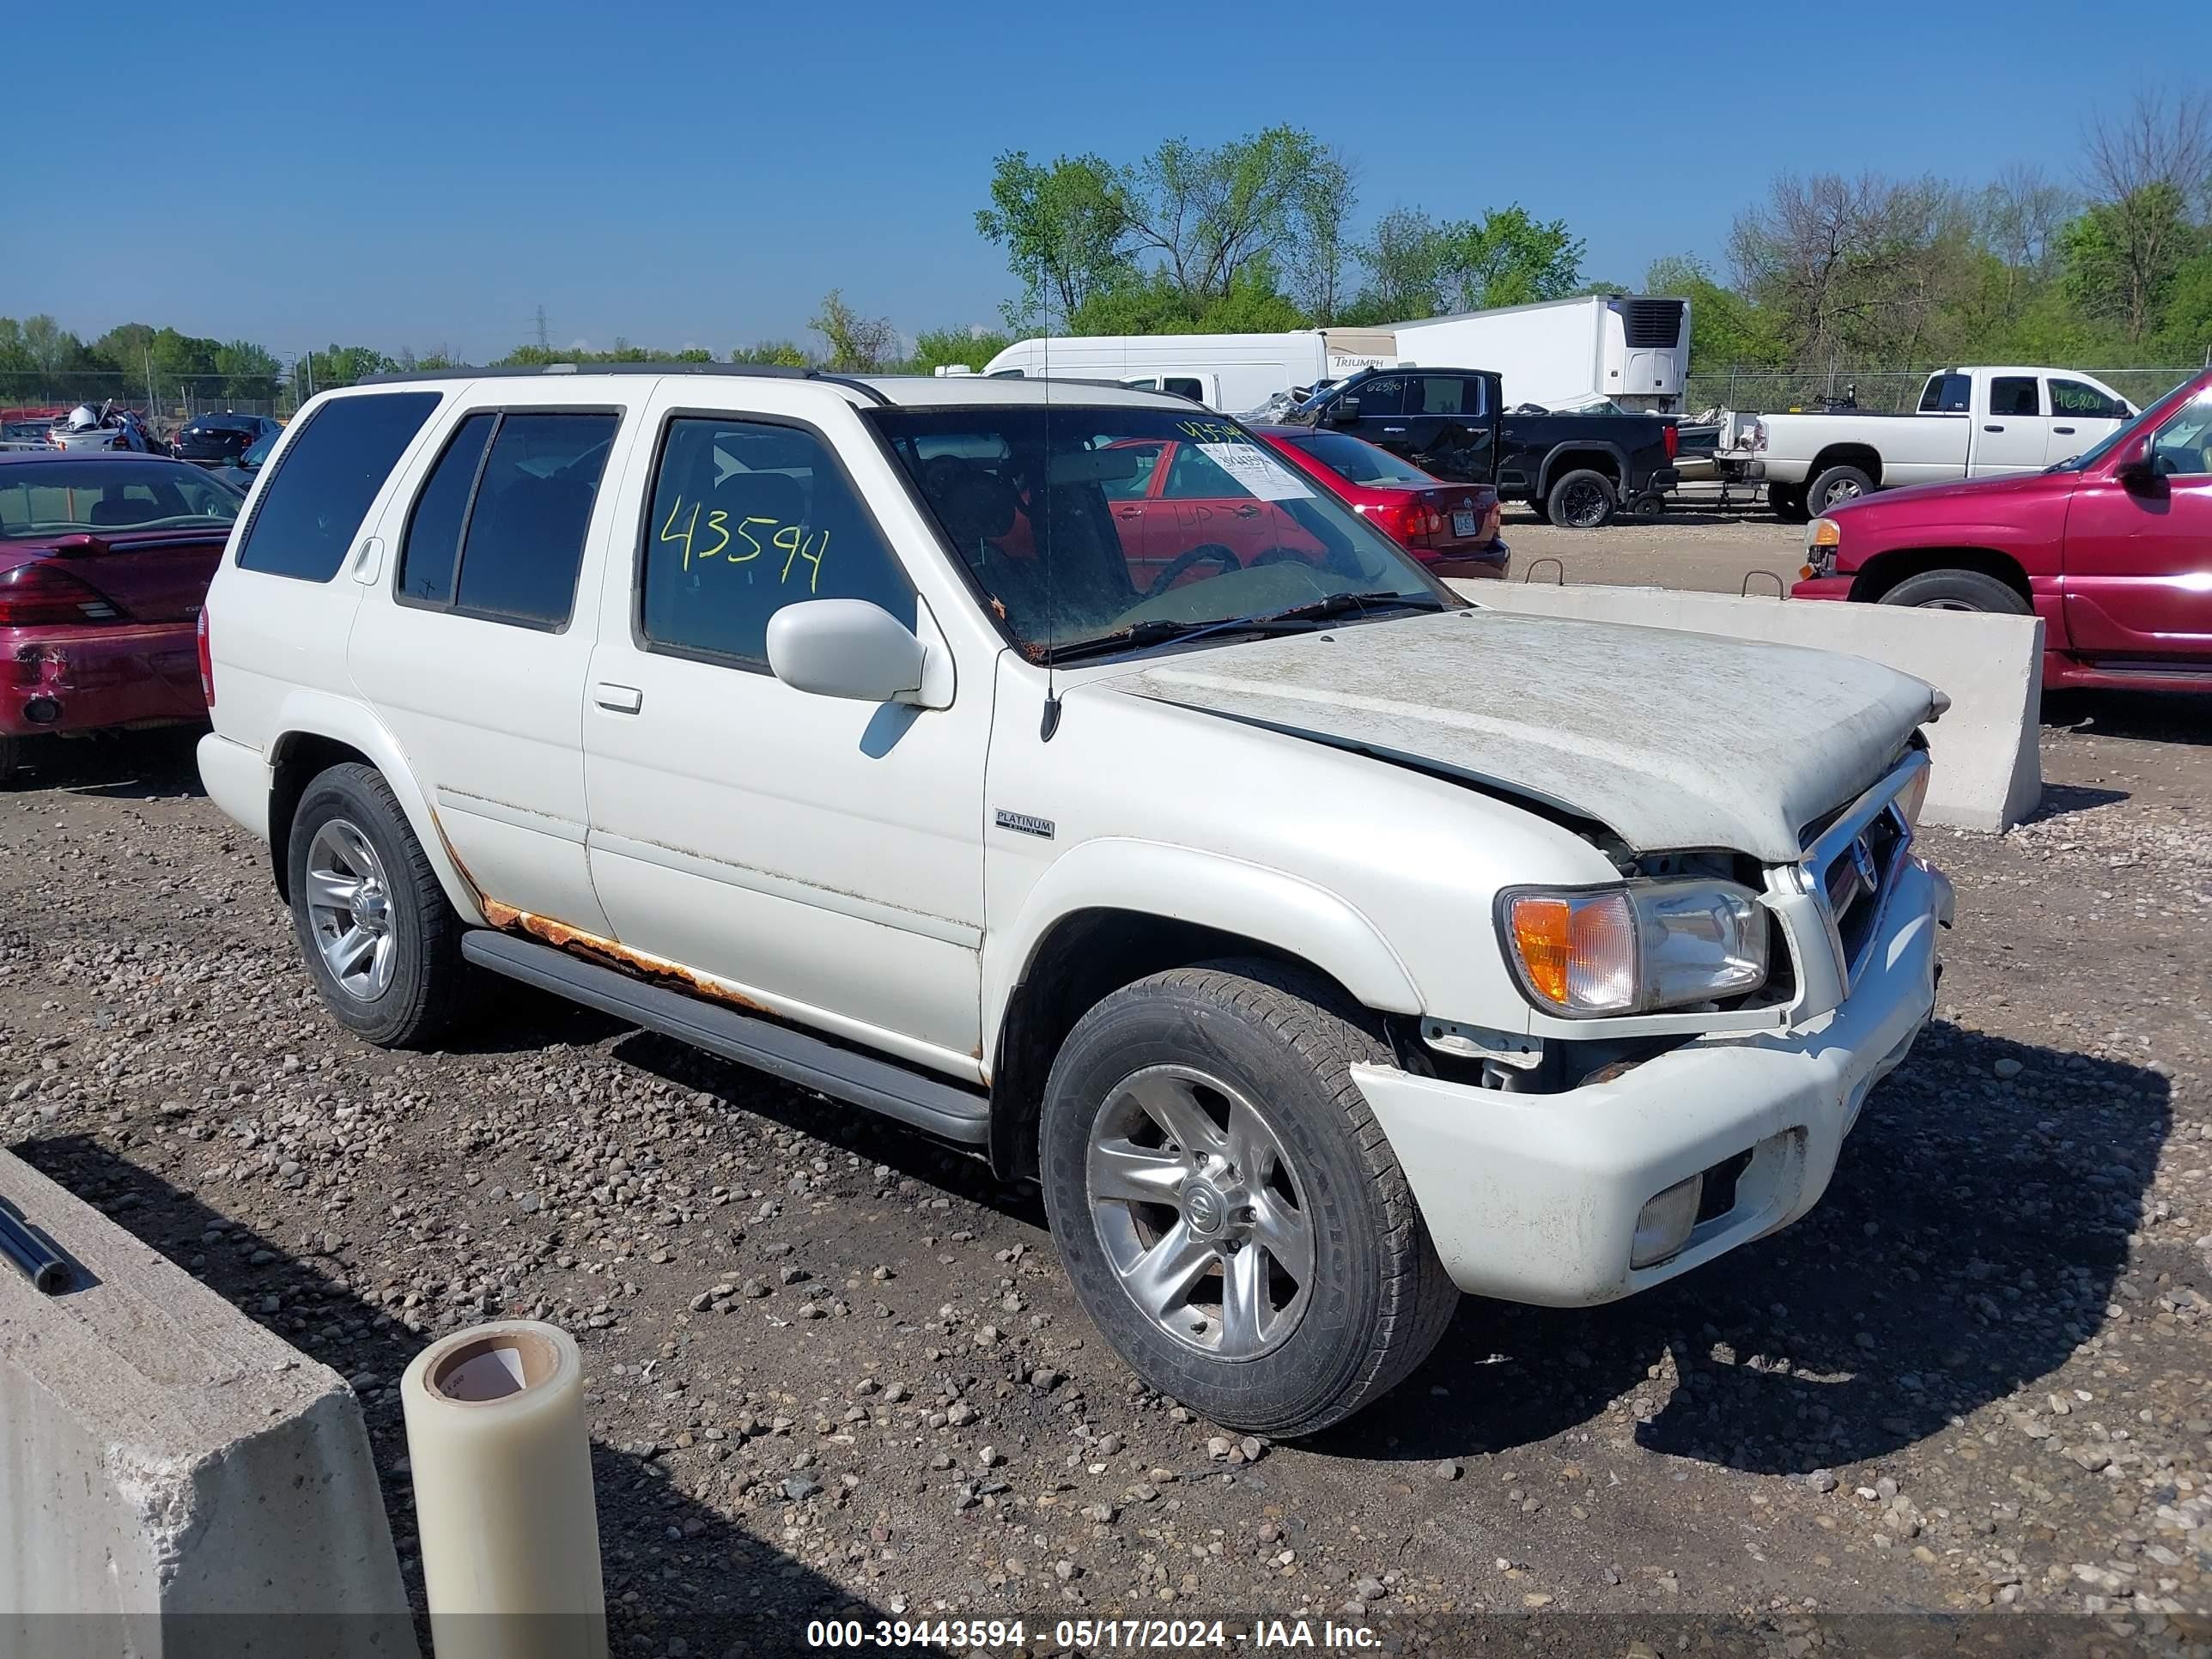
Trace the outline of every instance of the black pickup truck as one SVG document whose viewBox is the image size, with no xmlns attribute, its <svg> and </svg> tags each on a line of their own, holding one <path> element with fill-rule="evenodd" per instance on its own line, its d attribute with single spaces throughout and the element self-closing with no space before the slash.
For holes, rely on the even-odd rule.
<svg viewBox="0 0 2212 1659">
<path fill-rule="evenodd" d="M 1341 428 L 1403 458 L 1440 478 L 1456 483 L 1492 484 L 1502 499 L 1523 501 L 1550 522 L 1573 529 L 1603 526 L 1619 512 L 1656 513 L 1677 480 L 1675 424 L 1659 416 L 1626 413 L 1510 414 L 1502 411 L 1501 376 L 1490 371 L 1437 368 L 1364 369 L 1321 391 L 1282 417 L 1285 422 Z"/>
</svg>

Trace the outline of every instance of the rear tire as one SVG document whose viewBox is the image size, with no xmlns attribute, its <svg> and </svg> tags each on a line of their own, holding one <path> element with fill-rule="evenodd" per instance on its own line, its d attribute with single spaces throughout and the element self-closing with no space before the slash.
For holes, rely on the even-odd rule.
<svg viewBox="0 0 2212 1659">
<path fill-rule="evenodd" d="M 1601 527 L 1612 520 L 1618 503 L 1614 486 L 1607 477 L 1591 469 L 1577 469 L 1565 473 L 1554 483 L 1547 495 L 1546 514 L 1552 523 L 1563 528 L 1593 529 Z"/>
<path fill-rule="evenodd" d="M 1802 488 L 1776 483 L 1767 485 L 1766 502 L 1778 519 L 1786 523 L 1804 523 L 1812 516 L 1807 509 L 1804 494 Z"/>
<path fill-rule="evenodd" d="M 1808 487 L 1805 501 L 1808 516 L 1820 516 L 1833 507 L 1873 493 L 1875 487 L 1870 477 L 1863 469 L 1848 465 L 1837 465 L 1823 470 Z"/>
<path fill-rule="evenodd" d="M 1885 605 L 2021 616 L 2033 614 L 2029 602 L 2003 580 L 1980 571 L 1953 568 L 1926 572 L 1907 579 L 1882 595 L 1879 602 Z"/>
<path fill-rule="evenodd" d="M 1078 1021 L 1051 1068 L 1040 1127 L 1040 1171 L 1052 1228 L 1073 1287 L 1093 1324 L 1146 1383 L 1225 1426 L 1281 1437 L 1312 1434 L 1342 1420 L 1406 1378 L 1439 1340 L 1458 1302 L 1388 1141 L 1349 1073 L 1352 1064 L 1390 1059 L 1372 1018 L 1316 976 L 1275 963 L 1238 959 L 1160 973 L 1111 994 Z"/>
<path fill-rule="evenodd" d="M 388 1048 L 424 1047 L 474 1011 L 480 980 L 459 954 L 463 927 L 387 783 L 372 766 L 350 762 L 326 769 L 309 784 L 295 808 L 288 842 L 288 871 L 295 935 L 322 1001 L 338 1021 L 374 1045 Z"/>
</svg>

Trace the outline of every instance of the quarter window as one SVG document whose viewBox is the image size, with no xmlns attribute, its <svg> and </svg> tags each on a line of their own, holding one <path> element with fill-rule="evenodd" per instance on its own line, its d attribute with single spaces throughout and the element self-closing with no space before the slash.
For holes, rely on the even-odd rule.
<svg viewBox="0 0 2212 1659">
<path fill-rule="evenodd" d="M 335 398 L 315 413 L 286 447 L 275 473 L 263 487 L 236 558 L 240 568 L 319 582 L 334 576 L 386 477 L 441 399 L 438 392 L 370 393 Z"/>
<path fill-rule="evenodd" d="M 782 606 L 813 599 L 849 598 L 877 604 L 911 629 L 917 620 L 915 592 L 832 453 L 820 438 L 801 428 L 718 418 L 682 417 L 669 423 L 645 530 L 641 606 L 641 631 L 649 645 L 765 668 L 767 623 Z"/>
<path fill-rule="evenodd" d="M 495 620 L 549 629 L 564 626 L 573 611 L 576 584 L 596 493 L 620 416 L 611 413 L 479 411 L 464 421 L 416 502 L 402 555 L 398 591 L 404 600 Z"/>
</svg>

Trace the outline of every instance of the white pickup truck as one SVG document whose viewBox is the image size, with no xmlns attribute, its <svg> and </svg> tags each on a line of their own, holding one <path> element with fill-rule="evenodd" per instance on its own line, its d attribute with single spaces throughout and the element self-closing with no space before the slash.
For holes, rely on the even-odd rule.
<svg viewBox="0 0 2212 1659">
<path fill-rule="evenodd" d="M 1893 416 L 1850 410 L 1763 415 L 1744 428 L 1741 443 L 1716 454 L 1725 474 L 1766 482 L 1769 502 L 1786 519 L 1800 521 L 1864 494 L 1885 488 L 2036 471 L 2086 450 L 2137 412 L 2126 398 L 2086 374 L 2031 367 L 1984 366 L 1943 369 L 1929 375 L 1915 413 Z"/>
<path fill-rule="evenodd" d="M 898 1121 L 1038 1183 L 1076 1297 L 1147 1382 L 1226 1425 L 1287 1436 L 1334 1423 L 1403 1378 L 1437 1340 L 1460 1291 L 1571 1307 L 1637 1293 L 1790 1224 L 1820 1200 L 1861 1105 L 1928 1021 L 1948 887 L 1913 845 L 1937 694 L 1883 665 L 1813 651 L 1474 609 L 1238 424 L 1163 393 L 1028 380 L 877 379 L 639 367 L 635 372 L 442 374 L 323 393 L 289 427 L 256 483 L 202 615 L 201 661 L 214 727 L 198 750 L 210 797 L 272 848 L 304 969 L 337 1025 L 372 1044 L 424 1045 L 455 1026 L 484 975 L 517 978 Z M 1163 465 L 1204 509 L 1138 522 L 1116 512 Z M 1271 522 L 1280 541 L 1243 557 L 1218 538 L 1220 514 Z"/>
</svg>

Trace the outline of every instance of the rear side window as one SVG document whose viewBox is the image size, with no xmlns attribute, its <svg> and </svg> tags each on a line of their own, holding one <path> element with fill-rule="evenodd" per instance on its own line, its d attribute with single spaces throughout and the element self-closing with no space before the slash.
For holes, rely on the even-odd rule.
<svg viewBox="0 0 2212 1659">
<path fill-rule="evenodd" d="M 801 428 L 718 418 L 678 418 L 669 423 L 643 538 L 641 623 L 646 641 L 682 654 L 702 654 L 765 669 L 767 623 L 785 605 L 820 598 L 854 598 L 874 603 L 913 628 L 917 602 L 903 573 L 823 440 Z"/>
<path fill-rule="evenodd" d="M 1430 415 L 1449 415 L 1479 416 L 1486 413 L 1483 382 L 1480 380 L 1454 376 L 1432 374 L 1418 377 L 1423 398 L 1419 412 Z"/>
<path fill-rule="evenodd" d="M 562 626 L 572 614 L 578 575 L 596 494 L 620 416 L 612 413 L 481 411 L 464 420 L 415 502 L 402 552 L 398 588 L 403 600 L 491 619 L 550 629 Z"/>
<path fill-rule="evenodd" d="M 327 581 L 335 574 L 389 471 L 441 400 L 436 392 L 368 393 L 336 398 L 311 416 L 263 488 L 236 558 L 240 568 L 313 581 Z"/>
<path fill-rule="evenodd" d="M 1919 405 L 1919 412 L 1968 413 L 1971 399 L 1971 378 L 1966 374 L 1947 374 L 1929 377 Z"/>
<path fill-rule="evenodd" d="M 2042 413 L 2039 387 L 2037 379 L 2032 376 L 2001 376 L 1992 378 L 1990 411 L 1993 416 L 2038 417 Z"/>
</svg>

